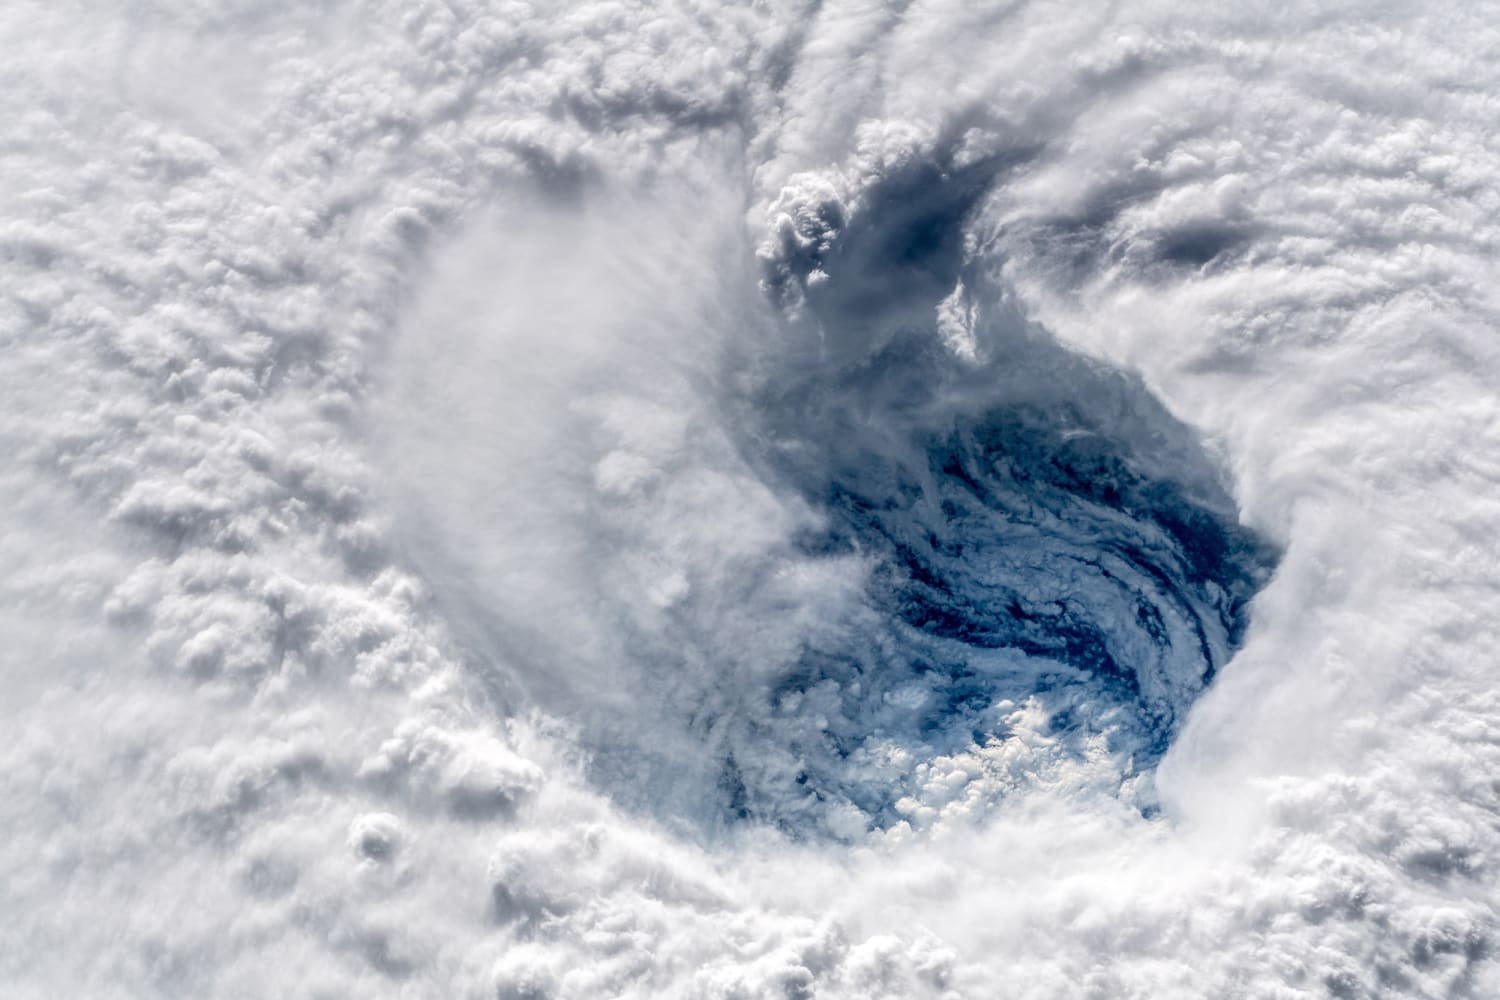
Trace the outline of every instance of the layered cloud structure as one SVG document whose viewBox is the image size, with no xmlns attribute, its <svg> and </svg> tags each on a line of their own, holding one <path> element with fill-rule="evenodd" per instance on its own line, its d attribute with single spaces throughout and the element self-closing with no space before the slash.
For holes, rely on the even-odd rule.
<svg viewBox="0 0 1500 1000">
<path fill-rule="evenodd" d="M 121 4 L 16 2 L 0 13 L 7 53 L 0 174 L 0 490 L 3 494 L 0 994 L 19 997 L 1485 997 L 1500 992 L 1497 935 L 1497 452 L 1495 10 L 1390 5 L 700 4 L 422 2 Z"/>
</svg>

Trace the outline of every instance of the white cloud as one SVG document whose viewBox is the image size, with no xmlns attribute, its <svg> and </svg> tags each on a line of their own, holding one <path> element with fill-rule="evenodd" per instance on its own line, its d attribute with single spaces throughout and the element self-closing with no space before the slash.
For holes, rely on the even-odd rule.
<svg viewBox="0 0 1500 1000">
<path fill-rule="evenodd" d="M 5 740 L 0 757 L 0 983 L 14 996 L 1315 996 L 1487 996 L 1496 992 L 1494 720 L 1496 457 L 1494 27 L 1483 8 L 1140 6 L 1124 12 L 1057 4 L 534 5 L 465 1 L 340 6 L 16 4 L 0 15 L 8 52 L 0 158 L 0 398 Z M 1049 723 L 1058 702 L 1023 698 L 982 709 L 1003 740 L 947 747 L 913 737 L 908 720 L 937 696 L 919 677 L 853 696 L 880 674 L 788 678 L 805 656 L 894 636 L 867 596 L 880 562 L 867 548 L 808 553 L 836 519 L 799 478 L 859 454 L 913 469 L 913 433 L 1002 397 L 1048 405 L 1080 386 L 1116 386 L 1077 404 L 1157 468 L 1182 472 L 1200 437 L 1224 463 L 1245 519 L 1285 549 L 1241 649 L 1194 705 L 1152 785 L 1109 748 L 1110 721 L 1070 742 Z M 1173 426 L 1142 393 L 1061 363 L 1051 340 L 1134 373 L 1193 434 Z M 870 375 L 913 328 L 948 346 L 948 359 Z M 818 834 L 802 841 L 731 817 L 739 794 Z M 825 733 L 859 742 L 826 765 L 816 796 L 795 782 Z M 860 796 L 889 791 L 889 817 Z"/>
</svg>

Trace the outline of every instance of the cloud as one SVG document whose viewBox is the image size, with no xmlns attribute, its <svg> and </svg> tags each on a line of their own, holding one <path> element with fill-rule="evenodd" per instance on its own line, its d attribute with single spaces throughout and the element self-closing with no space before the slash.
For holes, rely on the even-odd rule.
<svg viewBox="0 0 1500 1000">
<path fill-rule="evenodd" d="M 939 996 L 1486 996 L 1496 992 L 1494 871 L 1494 379 L 1493 28 L 1482 9 L 1350 4 L 1300 10 L 988 4 L 562 5 L 461 2 L 319 6 L 15 4 L 0 15 L 9 48 L 0 211 L 0 420 L 6 745 L 0 749 L 0 977 L 10 995 Z M 1172 483 L 1231 538 L 1264 537 L 1280 555 L 1236 639 L 1218 638 L 1211 681 L 1171 692 L 1171 742 L 1155 773 L 1122 762 L 1114 694 L 1073 698 L 1093 725 L 1067 726 L 1057 688 L 981 686 L 961 716 L 996 738 L 973 741 L 913 659 L 890 553 L 941 490 L 924 476 L 934 442 L 1024 401 L 1046 439 L 1102 440 L 1139 484 Z M 1195 563 L 1146 501 L 1020 517 L 1045 566 L 1076 533 L 1156 540 L 1159 566 Z M 913 498 L 861 523 L 827 500 L 836 482 Z M 1121 634 L 1098 581 L 1066 594 Z M 1207 573 L 1191 606 L 1209 606 L 1225 579 Z M 1018 492 L 1034 508 L 1086 490 Z M 1017 574 L 1015 545 L 984 565 Z"/>
</svg>

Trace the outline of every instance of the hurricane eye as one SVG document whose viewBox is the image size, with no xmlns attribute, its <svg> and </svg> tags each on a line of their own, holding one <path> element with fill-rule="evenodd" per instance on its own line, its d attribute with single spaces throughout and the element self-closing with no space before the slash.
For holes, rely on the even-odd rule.
<svg viewBox="0 0 1500 1000">
<path fill-rule="evenodd" d="M 899 336 L 881 359 L 863 369 L 860 385 L 843 385 L 795 423 L 820 428 L 801 439 L 785 472 L 823 512 L 823 528 L 800 540 L 805 559 L 861 559 L 868 568 L 861 607 L 821 629 L 769 690 L 755 726 L 735 736 L 720 783 L 727 820 L 758 819 L 799 834 L 835 834 L 851 816 L 878 830 L 943 807 L 967 789 L 991 808 L 1011 789 L 1072 772 L 1090 783 L 1132 788 L 1136 807 L 1152 810 L 1148 778 L 1191 706 L 1244 639 L 1250 601 L 1276 565 L 1273 547 L 1242 525 L 1207 453 L 1138 383 L 1047 346 L 1021 361 L 1042 375 L 1029 379 L 1029 400 L 932 414 L 923 402 L 876 406 L 873 399 L 901 399 L 888 386 L 941 359 Z M 936 805 L 925 801 L 941 771 Z"/>
<path fill-rule="evenodd" d="M 1252 598 L 1273 572 L 1279 554 L 1241 522 L 1221 468 L 1191 429 L 1174 418 L 1138 378 L 1073 353 L 1023 315 L 973 222 L 1003 168 L 999 158 L 960 168 L 928 161 L 889 176 L 821 231 L 816 254 L 771 254 L 766 283 L 782 304 L 797 360 L 756 399 L 757 439 L 772 441 L 766 465 L 823 518 L 799 543 L 805 560 L 859 560 L 865 568 L 862 602 L 807 633 L 802 649 L 733 736 L 720 787 L 728 817 L 766 820 L 797 835 L 927 823 L 947 808 L 990 809 L 1028 785 L 1089 786 L 1127 798 L 1144 812 L 1155 808 L 1151 776 L 1193 703 L 1243 642 Z M 1204 236 L 1179 256 L 1208 255 Z"/>
<path fill-rule="evenodd" d="M 848 803 L 880 826 L 900 821 L 933 761 L 977 778 L 1009 741 L 1041 738 L 1049 752 L 1034 761 L 1040 771 L 1101 756 L 1112 763 L 1102 771 L 1123 784 L 1151 772 L 1189 708 L 1244 638 L 1249 602 L 1275 565 L 1270 545 L 1239 524 L 1206 454 L 1181 445 L 1191 438 L 1138 385 L 1057 354 L 1050 399 L 977 410 L 928 427 L 914 421 L 894 445 L 890 426 L 872 431 L 870 411 L 833 418 L 823 436 L 826 482 L 804 467 L 804 486 L 827 511 L 826 529 L 802 543 L 808 557 L 862 557 L 869 565 L 866 609 L 810 647 L 773 693 L 779 738 L 797 764 L 802 806 Z M 786 814 L 788 801 L 768 773 L 749 776 L 736 764 L 734 810 L 800 829 L 811 817 Z M 1103 413 L 1129 411 L 1134 426 L 1109 426 Z M 1151 446 L 1176 439 L 1165 463 Z M 873 762 L 894 759 L 911 762 L 904 772 Z M 1031 731 L 1014 731 L 1018 711 Z"/>
</svg>

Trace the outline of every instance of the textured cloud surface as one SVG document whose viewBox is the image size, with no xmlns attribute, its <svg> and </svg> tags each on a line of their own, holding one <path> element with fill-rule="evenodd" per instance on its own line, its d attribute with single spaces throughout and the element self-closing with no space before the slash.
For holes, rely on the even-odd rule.
<svg viewBox="0 0 1500 1000">
<path fill-rule="evenodd" d="M 51 997 L 1487 997 L 1500 995 L 1500 687 L 1500 299 L 1499 11 L 1493 5 L 864 3 L 134 2 L 15 0 L 1 8 L 0 243 L 0 629 L 0 995 Z"/>
</svg>

